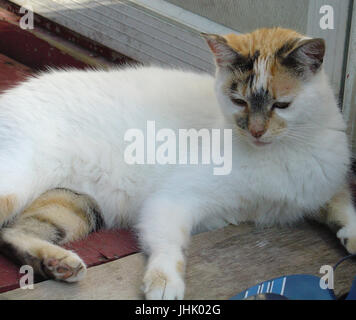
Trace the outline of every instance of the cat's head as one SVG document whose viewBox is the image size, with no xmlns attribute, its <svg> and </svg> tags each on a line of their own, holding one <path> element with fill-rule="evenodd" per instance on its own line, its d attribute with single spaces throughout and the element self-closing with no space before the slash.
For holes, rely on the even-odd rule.
<svg viewBox="0 0 356 320">
<path fill-rule="evenodd" d="M 303 94 L 303 88 L 318 74 L 321 69 L 325 52 L 325 44 L 323 39 L 310 39 L 294 31 L 279 28 L 260 29 L 248 34 L 238 35 L 232 34 L 225 36 L 202 34 L 206 40 L 215 57 L 217 67 L 216 80 L 216 87 L 218 99 L 225 115 L 233 120 L 239 133 L 253 145 L 261 146 L 272 143 L 277 139 L 282 137 L 288 129 L 289 119 L 299 112 L 292 109 L 303 108 L 298 97 Z"/>
</svg>

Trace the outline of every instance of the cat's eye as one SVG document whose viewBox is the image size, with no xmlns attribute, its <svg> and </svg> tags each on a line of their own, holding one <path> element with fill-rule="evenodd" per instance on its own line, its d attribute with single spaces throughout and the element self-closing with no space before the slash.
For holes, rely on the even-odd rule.
<svg viewBox="0 0 356 320">
<path fill-rule="evenodd" d="M 237 99 L 233 98 L 231 99 L 233 103 L 242 107 L 246 107 L 247 106 L 247 102 L 241 99 Z"/>
<path fill-rule="evenodd" d="M 285 109 L 289 107 L 291 103 L 287 102 L 276 102 L 278 103 L 274 103 L 272 107 L 272 109 L 276 109 L 274 108 L 281 109 Z"/>
</svg>

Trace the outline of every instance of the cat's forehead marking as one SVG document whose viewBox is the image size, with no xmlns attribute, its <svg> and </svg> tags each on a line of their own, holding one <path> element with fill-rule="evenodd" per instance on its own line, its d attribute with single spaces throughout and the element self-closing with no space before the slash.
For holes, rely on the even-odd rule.
<svg viewBox="0 0 356 320">
<path fill-rule="evenodd" d="M 239 35 L 233 34 L 225 36 L 227 43 L 238 52 L 247 58 L 250 63 L 250 68 L 241 71 L 247 74 L 241 78 L 244 79 L 244 84 L 241 89 L 245 96 L 251 96 L 257 92 L 269 92 L 270 96 L 275 99 L 282 96 L 290 95 L 299 88 L 300 84 L 298 79 L 291 74 L 285 67 L 280 64 L 278 59 L 292 51 L 303 36 L 294 31 L 284 29 L 277 28 L 273 29 L 261 29 L 249 34 Z"/>
<path fill-rule="evenodd" d="M 257 59 L 254 64 L 249 85 L 250 89 L 254 92 L 263 90 L 267 90 L 268 86 L 268 82 L 270 77 L 270 64 L 267 58 L 262 57 L 258 59 Z"/>
</svg>

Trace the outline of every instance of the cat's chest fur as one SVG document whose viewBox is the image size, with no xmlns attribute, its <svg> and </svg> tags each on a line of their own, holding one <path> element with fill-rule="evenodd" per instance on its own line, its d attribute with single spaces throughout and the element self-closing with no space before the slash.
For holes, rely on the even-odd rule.
<svg viewBox="0 0 356 320">
<path fill-rule="evenodd" d="M 345 179 L 348 163 L 343 160 L 347 157 L 338 157 L 337 154 L 348 152 L 344 139 L 340 136 L 339 145 L 331 148 L 327 144 L 321 148 L 298 150 L 298 149 L 262 150 L 254 155 L 237 157 L 233 164 L 233 178 L 236 182 L 234 188 L 236 199 L 234 218 L 238 221 L 254 221 L 262 224 L 285 223 L 293 222 L 306 214 L 315 213 L 333 196 Z"/>
</svg>

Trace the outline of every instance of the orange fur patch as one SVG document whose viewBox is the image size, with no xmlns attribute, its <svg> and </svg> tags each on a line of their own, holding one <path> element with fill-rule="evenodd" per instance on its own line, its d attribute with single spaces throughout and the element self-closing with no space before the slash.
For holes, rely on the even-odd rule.
<svg viewBox="0 0 356 320">
<path fill-rule="evenodd" d="M 84 220 L 87 220 L 87 216 L 86 214 L 80 206 L 74 201 L 70 199 L 65 198 L 60 192 L 58 195 L 54 194 L 50 196 L 47 197 L 46 194 L 42 196 L 41 196 L 32 203 L 30 207 L 29 207 L 24 211 L 24 215 L 30 215 L 38 210 L 43 208 L 46 207 L 62 207 L 74 213 L 79 216 Z"/>
<path fill-rule="evenodd" d="M 287 29 L 278 28 L 274 28 L 270 29 L 265 28 L 263 29 L 259 29 L 251 33 L 241 35 L 231 34 L 224 36 L 227 41 L 228 45 L 240 53 L 245 56 L 253 56 L 257 50 L 260 52 L 261 57 L 268 57 L 272 55 L 286 43 L 297 38 L 303 38 L 303 36 L 295 31 Z"/>
<path fill-rule="evenodd" d="M 276 63 L 275 68 L 276 69 L 275 74 L 271 80 L 269 86 L 270 89 L 273 97 L 276 99 L 283 96 L 292 95 L 296 93 L 300 87 L 300 80 L 293 76 L 291 76 L 291 74 L 285 70 L 285 67 L 283 67 Z"/>
<path fill-rule="evenodd" d="M 260 72 L 263 72 L 268 75 L 267 80 L 266 87 L 269 91 L 274 99 L 277 99 L 284 96 L 294 95 L 300 87 L 300 80 L 295 76 L 285 67 L 280 64 L 279 60 L 276 56 L 277 51 L 289 43 L 293 43 L 297 39 L 303 38 L 304 36 L 292 30 L 279 28 L 274 28 L 270 29 L 260 29 L 248 34 L 237 35 L 235 34 L 230 34 L 223 37 L 226 39 L 228 45 L 245 57 L 252 57 L 259 53 L 257 61 L 264 61 L 264 70 L 260 70 L 256 73 L 256 70 L 247 72 L 239 77 L 245 79 L 254 71 L 258 77 Z M 239 90 L 244 96 L 248 90 L 248 82 Z M 290 47 L 287 53 L 293 50 L 294 46 Z"/>
<path fill-rule="evenodd" d="M 73 193 L 59 189 L 55 189 L 43 194 L 32 203 L 23 213 L 20 218 L 21 218 L 23 222 L 28 218 L 33 218 L 41 222 L 57 226 L 66 232 L 66 240 L 71 241 L 85 237 L 91 230 L 91 224 L 92 222 L 86 212 L 87 207 L 84 198 L 73 196 Z"/>
<path fill-rule="evenodd" d="M 0 197 L 0 224 L 8 219 L 15 210 L 17 199 L 15 195 L 10 195 L 6 196 Z"/>
</svg>

